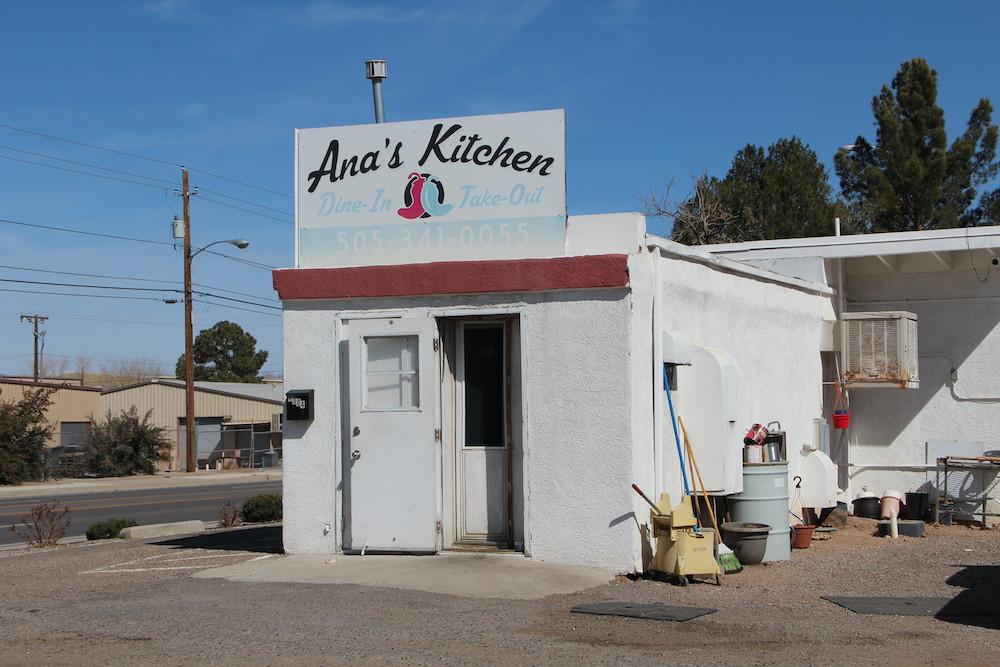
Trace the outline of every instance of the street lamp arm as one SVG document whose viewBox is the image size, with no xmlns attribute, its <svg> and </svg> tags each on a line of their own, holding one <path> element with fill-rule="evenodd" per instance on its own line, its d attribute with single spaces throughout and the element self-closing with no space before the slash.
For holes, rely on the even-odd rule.
<svg viewBox="0 0 1000 667">
<path fill-rule="evenodd" d="M 234 239 L 230 240 L 222 240 L 211 243 L 201 248 L 190 254 L 191 259 L 196 256 L 196 255 L 210 247 L 217 244 L 228 243 L 240 249 L 245 249 L 250 245 L 249 241 L 242 239 Z"/>
</svg>

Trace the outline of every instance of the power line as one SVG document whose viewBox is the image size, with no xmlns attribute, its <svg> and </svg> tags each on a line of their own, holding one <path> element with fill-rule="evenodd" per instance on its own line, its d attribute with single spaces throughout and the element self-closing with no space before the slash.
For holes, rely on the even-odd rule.
<svg viewBox="0 0 1000 667">
<path fill-rule="evenodd" d="M 14 279 L 0 278 L 0 282 L 61 287 L 90 288 L 95 289 L 105 289 L 135 291 L 166 292 L 180 292 L 181 290 L 165 288 L 151 288 L 133 287 L 79 284 L 20 280 Z"/>
<path fill-rule="evenodd" d="M 72 293 L 45 291 L 22 290 L 5 288 L 0 288 L 0 292 L 46 295 L 66 296 L 92 298 L 124 299 L 127 300 L 145 300 L 162 302 L 162 299 L 153 297 L 136 297 L 120 295 L 81 294 L 77 293 Z"/>
<path fill-rule="evenodd" d="M 281 222 L 285 224 L 294 225 L 294 222 L 282 219 L 269 215 L 255 211 L 250 210 L 222 202 L 206 197 L 200 197 L 200 200 L 213 203 L 257 216 L 274 220 Z"/>
<path fill-rule="evenodd" d="M 131 277 L 111 276 L 98 274 L 92 274 L 62 271 L 46 269 L 37 269 L 4 265 L 0 265 L 0 269 L 4 269 L 53 274 L 116 280 L 123 280 L 139 282 L 164 283 L 172 285 L 176 284 L 180 284 L 180 281 Z M 202 284 L 194 283 L 195 286 L 210 289 L 217 291 L 270 301 L 279 302 L 279 299 L 270 299 L 251 294 L 216 287 Z"/>
<path fill-rule="evenodd" d="M 51 317 L 61 320 L 74 320 L 100 322 L 108 323 L 112 322 L 122 324 L 132 324 L 145 326 L 154 325 L 164 325 L 175 326 L 178 324 L 175 318 L 166 319 L 136 318 L 119 318 L 61 314 L 52 312 Z"/>
<path fill-rule="evenodd" d="M 43 281 L 32 281 L 0 278 L 0 282 L 57 287 L 69 287 L 87 289 L 100 289 L 130 291 L 184 293 L 179 289 L 134 287 L 99 285 L 49 282 Z M 204 292 L 192 292 L 198 295 L 266 308 L 281 310 L 279 306 L 272 306 Z"/>
<path fill-rule="evenodd" d="M 202 301 L 216 307 L 227 308 L 240 311 L 276 317 L 280 317 L 280 314 L 261 311 L 224 304 Z"/>
<path fill-rule="evenodd" d="M 11 130 L 62 142 L 84 147 L 124 156 L 148 161 L 174 167 L 182 167 L 180 165 L 148 157 L 107 148 L 102 147 L 62 138 L 16 127 L 0 124 L 0 127 Z"/>
<path fill-rule="evenodd" d="M 194 172 L 199 173 L 246 187 L 258 190 L 279 196 L 294 199 L 292 195 L 271 190 L 215 174 L 205 171 L 193 168 L 189 168 L 189 170 Z"/>
<path fill-rule="evenodd" d="M 145 300 L 159 302 L 166 302 L 163 298 L 100 294 L 88 294 L 33 290 L 24 290 L 5 288 L 0 288 L 0 292 L 31 294 L 51 296 L 69 296 L 79 298 L 97 298 L 131 300 Z M 270 313 L 265 311 L 253 310 L 205 300 L 199 302 L 216 307 L 229 308 L 257 314 L 280 317 L 280 313 Z M 231 300 L 240 303 L 245 303 L 262 308 L 268 308 L 276 310 L 282 310 L 277 307 L 242 301 L 208 293 L 197 292 L 197 295 L 207 298 Z M 159 290 L 163 291 L 169 291 L 182 292 L 182 290 Z"/>
<path fill-rule="evenodd" d="M 203 188 L 199 188 L 199 193 L 208 193 L 212 194 L 236 201 L 254 206 L 288 216 L 292 216 L 293 214 L 286 211 L 265 206 L 256 203 L 217 192 Z"/>
<path fill-rule="evenodd" d="M 149 176 L 107 168 L 96 165 L 66 159 L 39 153 L 28 151 L 7 146 L 0 145 L 0 149 L 3 149 L 25 154 L 77 165 L 114 173 L 161 182 L 175 187 L 177 182 Z M 42 166 L 52 166 L 39 163 Z"/>
<path fill-rule="evenodd" d="M 40 166 L 67 172 L 81 174 L 104 179 L 159 189 L 163 186 L 157 186 L 149 183 L 145 183 L 109 176 L 73 169 L 27 160 L 12 157 L 0 154 L 0 158 L 13 161 Z"/>
<path fill-rule="evenodd" d="M 166 189 L 161 186 L 115 177 L 52 165 L 34 161 L 16 158 L 0 154 L 0 159 L 4 159 L 78 174 L 91 176 L 97 178 L 158 189 Z M 250 214 L 278 221 L 287 224 L 294 224 L 293 222 L 255 211 L 235 206 L 202 196 L 202 200 L 224 206 Z M 282 211 L 219 193 L 213 194 L 232 199 L 265 209 L 283 213 Z M 139 178 L 146 178 L 150 180 L 156 180 L 173 186 L 174 182 L 135 174 Z M 109 171 L 120 173 L 129 173 L 127 172 L 117 172 L 117 170 L 105 169 Z M 93 166 L 99 170 L 105 168 Z"/>
<path fill-rule="evenodd" d="M 4 219 L 0 219 L 0 223 L 10 224 L 42 229 L 92 236 L 137 242 L 175 247 L 175 243 L 166 242 L 104 234 L 51 226 L 42 225 Z M 214 255 L 242 263 L 251 266 L 268 270 L 273 270 L 275 267 L 260 263 L 209 250 L 207 250 L 208 253 Z"/>
<path fill-rule="evenodd" d="M 92 236 L 151 244 L 170 246 L 173 247 L 173 243 L 143 239 L 104 234 L 79 230 L 29 223 L 5 219 L 0 219 L 0 223 L 3 223 L 28 227 Z"/>
<path fill-rule="evenodd" d="M 123 156 L 133 158 L 184 169 L 183 165 L 173 163 L 157 159 L 98 146 L 45 134 L 38 132 L 6 125 L 0 123 L 0 128 L 11 130 L 83 147 L 89 148 Z M 190 170 L 249 188 L 288 198 L 294 198 L 286 193 L 281 193 L 202 170 L 190 168 Z"/>
<path fill-rule="evenodd" d="M 254 267 L 269 270 L 275 270 L 277 267 L 272 266 L 235 256 L 229 255 L 211 250 L 205 250 L 207 253 L 228 259 Z"/>
</svg>

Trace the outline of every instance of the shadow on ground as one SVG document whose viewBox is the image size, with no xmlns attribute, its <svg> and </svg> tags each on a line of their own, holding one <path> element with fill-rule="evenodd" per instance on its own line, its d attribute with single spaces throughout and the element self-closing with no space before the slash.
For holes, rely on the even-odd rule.
<svg viewBox="0 0 1000 667">
<path fill-rule="evenodd" d="M 243 551 L 252 553 L 273 554 L 283 554 L 282 535 L 282 524 L 269 524 L 269 525 L 234 528 L 202 533 L 195 535 L 168 539 L 154 542 L 154 544 L 171 546 L 177 548 L 234 551 Z"/>
<path fill-rule="evenodd" d="M 949 602 L 936 616 L 940 621 L 996 629 L 1000 629 L 1000 606 L 997 601 L 1000 597 L 1000 566 L 967 566 L 946 580 L 948 584 L 966 589 Z"/>
</svg>

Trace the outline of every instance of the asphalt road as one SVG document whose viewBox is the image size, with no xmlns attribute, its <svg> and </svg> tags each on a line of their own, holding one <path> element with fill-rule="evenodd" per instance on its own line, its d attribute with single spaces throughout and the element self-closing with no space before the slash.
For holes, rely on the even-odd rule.
<svg viewBox="0 0 1000 667">
<path fill-rule="evenodd" d="M 29 513 L 32 507 L 57 500 L 61 506 L 69 506 L 71 522 L 66 537 L 83 537 L 88 527 L 97 522 L 112 518 L 134 519 L 139 525 L 145 525 L 190 520 L 215 521 L 219 520 L 219 509 L 229 501 L 239 505 L 253 495 L 268 493 L 281 493 L 282 481 L 278 480 L 256 480 L 245 483 L 234 483 L 127 490 L 99 493 L 60 493 L 54 490 L 40 492 L 38 496 L 0 499 L 0 547 L 24 543 L 10 530 L 11 524 L 20 524 L 20 518 Z"/>
</svg>

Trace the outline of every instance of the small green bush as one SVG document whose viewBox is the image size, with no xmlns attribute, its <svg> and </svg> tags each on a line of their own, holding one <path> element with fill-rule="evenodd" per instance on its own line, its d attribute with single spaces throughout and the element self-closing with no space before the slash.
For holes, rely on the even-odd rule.
<svg viewBox="0 0 1000 667">
<path fill-rule="evenodd" d="M 250 497 L 243 505 L 241 511 L 244 523 L 264 523 L 268 522 L 281 521 L 283 516 L 282 505 L 282 498 L 280 494 L 261 494 Z"/>
<path fill-rule="evenodd" d="M 132 527 L 138 525 L 134 519 L 123 519 L 114 518 L 92 524 L 86 531 L 86 536 L 88 540 L 112 539 L 118 538 L 121 530 L 128 527 Z"/>
</svg>

